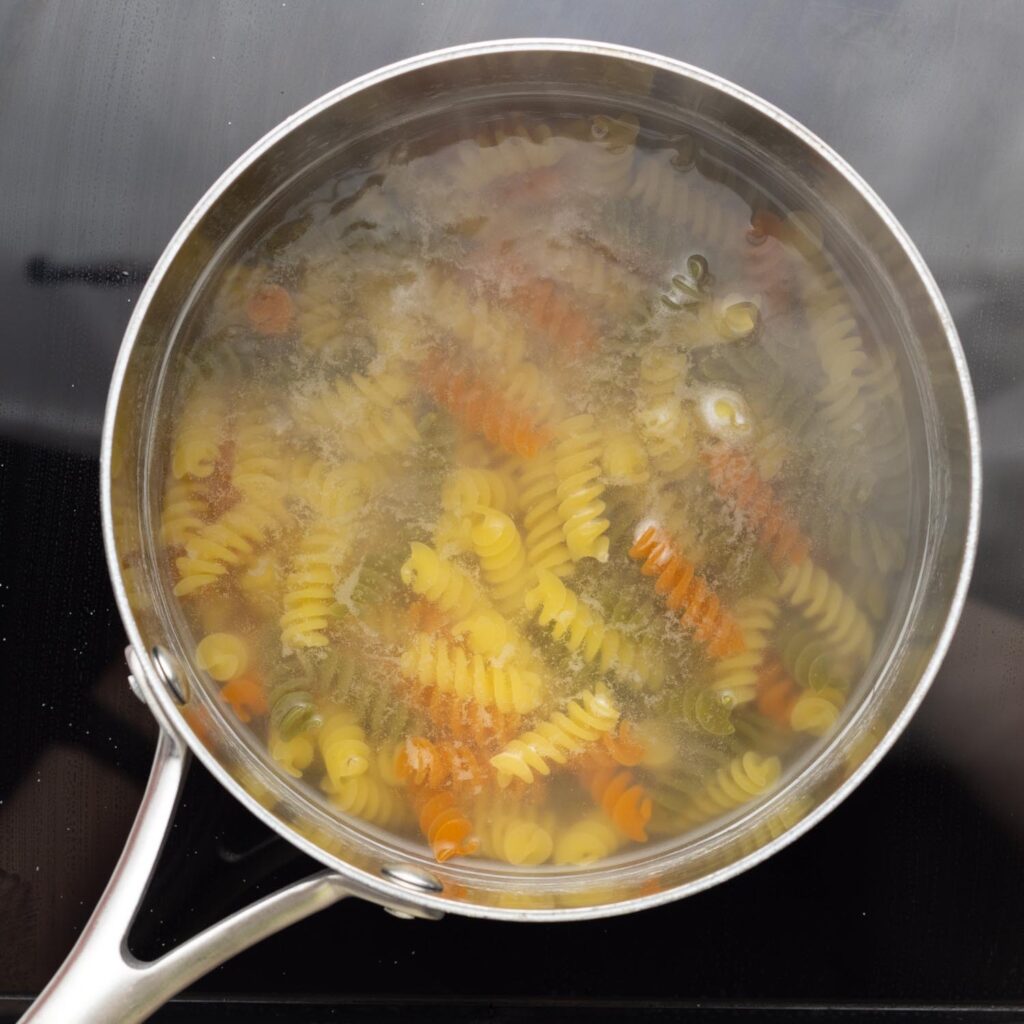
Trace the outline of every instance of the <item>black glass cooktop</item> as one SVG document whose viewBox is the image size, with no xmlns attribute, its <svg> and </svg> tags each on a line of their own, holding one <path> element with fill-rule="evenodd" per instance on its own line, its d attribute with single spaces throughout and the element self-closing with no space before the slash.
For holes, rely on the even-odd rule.
<svg viewBox="0 0 1024 1024">
<path fill-rule="evenodd" d="M 606 1019 L 671 1018 L 686 1010 L 715 1019 L 795 1020 L 832 1010 L 871 1020 L 885 1007 L 897 1019 L 1024 1019 L 1024 545 L 1020 525 L 1024 499 L 1024 144 L 1024 7 L 1015 1 L 735 0 L 465 2 L 170 4 L 149 0 L 85 4 L 8 0 L 0 4 L 0 660 L 5 713 L 0 762 L 0 1020 L 14 1019 L 67 954 L 104 885 L 133 817 L 152 753 L 156 729 L 126 686 L 122 634 L 106 576 L 98 517 L 97 450 L 106 385 L 123 331 L 149 267 L 186 212 L 223 168 L 280 119 L 345 80 L 402 57 L 457 42 L 520 35 L 583 36 L 653 49 L 716 71 L 779 104 L 835 146 L 870 181 L 913 236 L 942 286 L 960 330 L 977 391 L 985 452 L 984 516 L 978 568 L 954 646 L 924 707 L 883 765 L 833 816 L 768 863 L 707 893 L 633 917 L 569 926 L 521 926 L 454 919 L 431 923 L 397 921 L 373 906 L 350 900 L 274 937 L 213 972 L 156 1016 L 164 1021 L 479 1020 L 561 1019 L 572 1007 Z M 156 884 L 136 930 L 135 949 L 148 956 L 313 865 L 248 816 L 195 769 Z"/>
</svg>

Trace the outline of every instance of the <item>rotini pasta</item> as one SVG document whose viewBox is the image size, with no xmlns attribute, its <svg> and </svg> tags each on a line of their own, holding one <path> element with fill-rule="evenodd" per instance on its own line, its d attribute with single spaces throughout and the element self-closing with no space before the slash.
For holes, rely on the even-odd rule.
<svg viewBox="0 0 1024 1024">
<path fill-rule="evenodd" d="M 468 371 L 454 372 L 440 361 L 433 361 L 425 367 L 423 376 L 425 388 L 439 405 L 450 413 L 466 430 L 479 435 L 506 452 L 530 458 L 548 443 L 550 434 L 534 417 L 512 405 L 510 401 L 484 384 Z"/>
<path fill-rule="evenodd" d="M 498 180 L 556 164 L 564 154 L 563 148 L 548 126 L 542 123 L 508 120 L 481 130 L 472 141 L 458 144 L 455 150 L 455 162 L 452 170 L 456 184 L 467 192 L 477 192 Z"/>
<path fill-rule="evenodd" d="M 864 615 L 829 575 L 807 558 L 801 564 L 792 566 L 784 573 L 780 585 L 780 595 L 800 611 L 831 644 L 838 657 L 855 656 L 863 663 L 868 662 L 874 646 L 874 631 Z"/>
<path fill-rule="evenodd" d="M 634 841 L 643 842 L 647 840 L 646 826 L 651 817 L 654 802 L 632 772 L 610 768 L 597 770 L 587 779 L 587 786 L 596 804 L 601 807 L 612 822 L 623 834 Z"/>
<path fill-rule="evenodd" d="M 409 816 L 409 812 L 398 791 L 367 771 L 358 775 L 341 778 L 338 783 L 330 785 L 329 794 L 332 803 L 341 811 L 382 827 L 394 829 L 401 827 Z"/>
<path fill-rule="evenodd" d="M 243 638 L 233 633 L 220 632 L 207 635 L 197 644 L 196 655 L 198 665 L 218 681 L 227 681 L 242 675 L 249 665 L 250 657 L 248 646 Z"/>
<path fill-rule="evenodd" d="M 427 599 L 439 610 L 447 621 L 465 622 L 472 617 L 487 613 L 490 609 L 489 603 L 472 579 L 456 565 L 444 559 L 433 548 L 418 542 L 413 542 L 410 547 L 411 554 L 401 567 L 401 580 L 415 593 Z"/>
<path fill-rule="evenodd" d="M 547 452 L 528 462 L 519 475 L 519 503 L 524 512 L 523 518 L 524 540 L 528 564 L 535 569 L 546 569 L 558 575 L 568 575 L 572 569 L 572 558 L 565 541 L 562 518 L 559 513 L 560 500 L 558 496 L 559 478 L 555 469 L 555 457 L 553 452 Z"/>
<path fill-rule="evenodd" d="M 723 499 L 733 500 L 743 513 L 769 558 L 777 568 L 799 564 L 807 558 L 811 546 L 796 522 L 786 515 L 775 498 L 770 486 L 763 482 L 747 456 L 737 450 L 721 445 L 710 450 L 704 455 L 709 477 L 716 491 Z"/>
<path fill-rule="evenodd" d="M 569 826 L 556 836 L 554 846 L 554 863 L 562 865 L 586 866 L 610 856 L 623 844 L 623 839 L 614 826 L 602 814 L 591 814 Z"/>
<path fill-rule="evenodd" d="M 347 711 L 335 711 L 326 717 L 319 731 L 318 741 L 327 779 L 332 787 L 337 788 L 342 779 L 365 773 L 370 766 L 371 750 L 363 730 L 352 713 Z"/>
<path fill-rule="evenodd" d="M 528 784 L 533 782 L 535 772 L 541 775 L 549 775 L 551 770 L 548 763 L 565 764 L 569 755 L 578 753 L 616 726 L 619 716 L 619 712 L 606 688 L 599 685 L 595 690 L 583 692 L 579 699 L 570 701 L 565 710 L 556 713 L 507 745 L 501 752 L 489 760 L 498 773 L 499 784 L 507 785 L 513 776 Z"/>
<path fill-rule="evenodd" d="M 777 757 L 763 757 L 752 751 L 747 751 L 716 772 L 712 781 L 691 796 L 686 812 L 690 824 L 697 824 L 740 806 L 761 795 L 776 783 L 781 773 L 781 765 Z"/>
<path fill-rule="evenodd" d="M 526 609 L 537 614 L 539 625 L 551 628 L 552 636 L 561 641 L 573 652 L 579 652 L 587 663 L 596 662 L 602 672 L 610 670 L 629 681 L 653 687 L 661 686 L 664 676 L 655 659 L 648 658 L 636 643 L 618 630 L 607 628 L 596 611 L 585 604 L 556 576 L 545 570 L 536 572 L 536 585 L 525 594 Z"/>
<path fill-rule="evenodd" d="M 669 538 L 655 526 L 649 526 L 642 531 L 629 551 L 630 557 L 645 561 L 640 571 L 649 576 L 656 576 L 655 591 L 663 597 L 668 608 L 674 612 L 684 609 L 679 621 L 684 627 L 692 630 L 696 639 L 705 645 L 712 657 L 721 658 L 741 652 L 745 647 L 742 633 L 735 621 L 722 607 L 718 599 L 691 563 L 678 554 Z"/>
<path fill-rule="evenodd" d="M 175 481 L 168 486 L 165 495 L 161 521 L 160 540 L 171 547 L 183 547 L 202 530 L 206 523 L 209 507 L 203 489 L 188 481 Z"/>
<path fill-rule="evenodd" d="M 554 848 L 553 823 L 550 815 L 539 815 L 529 807 L 520 807 L 509 801 L 484 799 L 478 802 L 475 817 L 475 830 L 481 841 L 480 851 L 486 856 L 518 866 L 535 866 L 546 862 L 551 856 Z"/>
<path fill-rule="evenodd" d="M 471 536 L 474 550 L 480 562 L 482 572 L 497 610 L 505 614 L 513 614 L 521 608 L 524 594 L 529 580 L 526 564 L 526 556 L 518 530 L 513 520 L 507 514 L 481 506 L 476 510 Z"/>
<path fill-rule="evenodd" d="M 414 802 L 420 828 L 438 862 L 444 862 L 455 856 L 473 854 L 479 849 L 480 843 L 474 832 L 472 823 L 457 806 L 451 792 L 432 793 L 428 790 L 417 791 Z"/>
<path fill-rule="evenodd" d="M 559 501 L 558 512 L 562 522 L 566 545 L 572 559 L 593 558 L 600 562 L 608 560 L 609 542 L 605 535 L 609 526 L 608 520 L 601 517 L 606 505 L 600 500 L 604 489 L 599 459 L 602 449 L 601 437 L 591 416 L 585 415 L 564 422 L 560 428 L 561 439 L 556 448 L 555 472 L 558 479 L 556 495 Z"/>
<path fill-rule="evenodd" d="M 463 647 L 444 638 L 420 634 L 402 658 L 402 670 L 424 687 L 436 687 L 440 693 L 453 695 L 464 701 L 472 701 L 485 707 L 493 707 L 505 714 L 525 714 L 540 706 L 543 694 L 543 685 L 536 673 L 510 665 L 501 665 L 485 660 L 480 654 L 471 654 Z"/>
<path fill-rule="evenodd" d="M 399 748 L 395 763 L 396 773 L 399 778 L 416 786 L 437 790 L 447 787 L 472 793 L 479 792 L 489 779 L 491 772 L 489 765 L 479 759 L 470 746 L 459 741 L 432 741 L 424 737 L 409 736 Z"/>
<path fill-rule="evenodd" d="M 288 650 L 311 647 L 322 647 L 328 644 L 327 630 L 336 604 L 335 590 L 341 579 L 341 569 L 352 542 L 347 530 L 339 530 L 332 526 L 322 526 L 312 530 L 304 536 L 294 557 L 292 568 L 285 582 L 284 610 L 280 620 L 283 647 Z"/>
<path fill-rule="evenodd" d="M 772 596 L 751 596 L 737 602 L 735 609 L 735 620 L 744 640 L 744 650 L 716 662 L 713 669 L 713 686 L 720 696 L 729 700 L 734 705 L 754 700 L 759 671 L 779 616 L 779 604 Z"/>
<path fill-rule="evenodd" d="M 226 422 L 226 407 L 224 396 L 219 389 L 206 385 L 198 385 L 189 397 L 182 412 L 172 451 L 172 474 L 177 479 L 202 479 L 210 476 L 214 471 Z"/>
</svg>

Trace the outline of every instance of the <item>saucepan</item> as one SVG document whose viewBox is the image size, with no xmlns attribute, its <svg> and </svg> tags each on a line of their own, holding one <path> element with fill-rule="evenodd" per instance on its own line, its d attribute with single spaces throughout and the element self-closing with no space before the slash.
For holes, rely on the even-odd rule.
<svg viewBox="0 0 1024 1024">
<path fill-rule="evenodd" d="M 883 203 L 848 165 L 808 130 L 761 99 L 708 72 L 660 56 L 608 44 L 554 40 L 513 40 L 469 45 L 420 56 L 374 72 L 328 93 L 271 131 L 229 169 L 189 214 L 156 264 L 126 333 L 114 371 L 103 435 L 101 460 L 103 529 L 111 577 L 128 636 L 129 683 L 160 724 L 160 736 L 149 782 L 123 855 L 78 944 L 25 1019 L 63 1023 L 138 1022 L 190 982 L 254 942 L 349 895 L 371 900 L 400 917 L 435 919 L 449 913 L 520 922 L 566 922 L 638 911 L 698 892 L 754 866 L 819 822 L 857 786 L 894 742 L 925 695 L 949 644 L 966 592 L 976 545 L 979 515 L 980 459 L 975 408 L 965 362 L 951 317 L 919 253 Z M 225 713 L 196 664 L 161 571 L 157 534 L 168 403 L 178 334 L 197 295 L 231 243 L 259 211 L 310 168 L 388 125 L 394 130 L 436 113 L 511 97 L 520 105 L 595 104 L 709 126 L 785 180 L 830 231 L 845 273 L 873 296 L 886 339 L 899 364 L 912 448 L 913 497 L 906 577 L 895 599 L 897 611 L 879 643 L 860 689 L 835 730 L 821 741 L 768 798 L 702 831 L 582 869 L 514 868 L 484 861 L 436 863 L 417 847 L 336 817 L 280 770 L 261 747 Z M 323 870 L 252 904 L 149 963 L 131 957 L 126 938 L 172 820 L 181 782 L 191 756 L 264 823 L 323 865 Z"/>
</svg>

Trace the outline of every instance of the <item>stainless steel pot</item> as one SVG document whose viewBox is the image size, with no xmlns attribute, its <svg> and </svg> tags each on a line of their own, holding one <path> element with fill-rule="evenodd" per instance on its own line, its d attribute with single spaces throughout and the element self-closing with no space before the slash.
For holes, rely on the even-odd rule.
<svg viewBox="0 0 1024 1024">
<path fill-rule="evenodd" d="M 615 46 L 578 41 L 516 40 L 458 47 L 407 60 L 349 83 L 315 102 L 273 130 L 230 168 L 189 214 L 156 265 L 127 331 L 113 375 L 102 445 L 103 528 L 114 588 L 131 644 L 127 651 L 131 685 L 162 727 L 151 777 L 121 861 L 80 941 L 25 1019 L 59 1024 L 141 1020 L 170 996 L 234 953 L 349 894 L 375 901 L 399 916 L 437 918 L 448 912 L 515 921 L 570 921 L 644 909 L 697 892 L 752 866 L 792 841 L 832 810 L 865 776 L 897 738 L 925 694 L 950 641 L 965 595 L 976 546 L 979 512 L 980 462 L 976 416 L 967 370 L 951 318 L 918 252 L 887 209 L 848 165 L 812 134 L 774 107 L 718 77 L 663 57 Z M 358 823 L 340 824 L 306 791 L 278 771 L 257 743 L 224 715 L 191 662 L 180 615 L 163 584 L 156 536 L 167 381 L 173 379 L 175 341 L 191 302 L 233 237 L 299 174 L 379 129 L 497 97 L 557 107 L 634 110 L 690 124 L 707 125 L 789 185 L 829 224 L 846 271 L 874 297 L 886 339 L 902 366 L 917 481 L 911 570 L 899 595 L 897 620 L 880 642 L 863 695 L 835 732 L 769 799 L 707 832 L 635 852 L 594 869 L 516 869 L 476 862 L 436 865 L 418 849 Z M 325 865 L 325 870 L 250 906 L 151 963 L 139 963 L 127 953 L 125 937 L 158 857 L 190 753 L 266 824 Z"/>
</svg>

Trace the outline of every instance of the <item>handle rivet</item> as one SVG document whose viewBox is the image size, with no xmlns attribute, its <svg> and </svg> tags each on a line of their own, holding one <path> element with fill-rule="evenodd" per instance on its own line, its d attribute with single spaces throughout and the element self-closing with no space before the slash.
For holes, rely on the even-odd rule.
<svg viewBox="0 0 1024 1024">
<path fill-rule="evenodd" d="M 186 704 L 189 698 L 187 678 L 181 670 L 175 658 L 161 646 L 157 645 L 152 648 L 151 655 L 157 674 L 179 704 Z"/>
<path fill-rule="evenodd" d="M 443 891 L 443 885 L 440 880 L 426 870 L 410 865 L 394 864 L 382 866 L 380 870 L 381 874 L 407 888 L 420 892 L 439 893 Z"/>
</svg>

